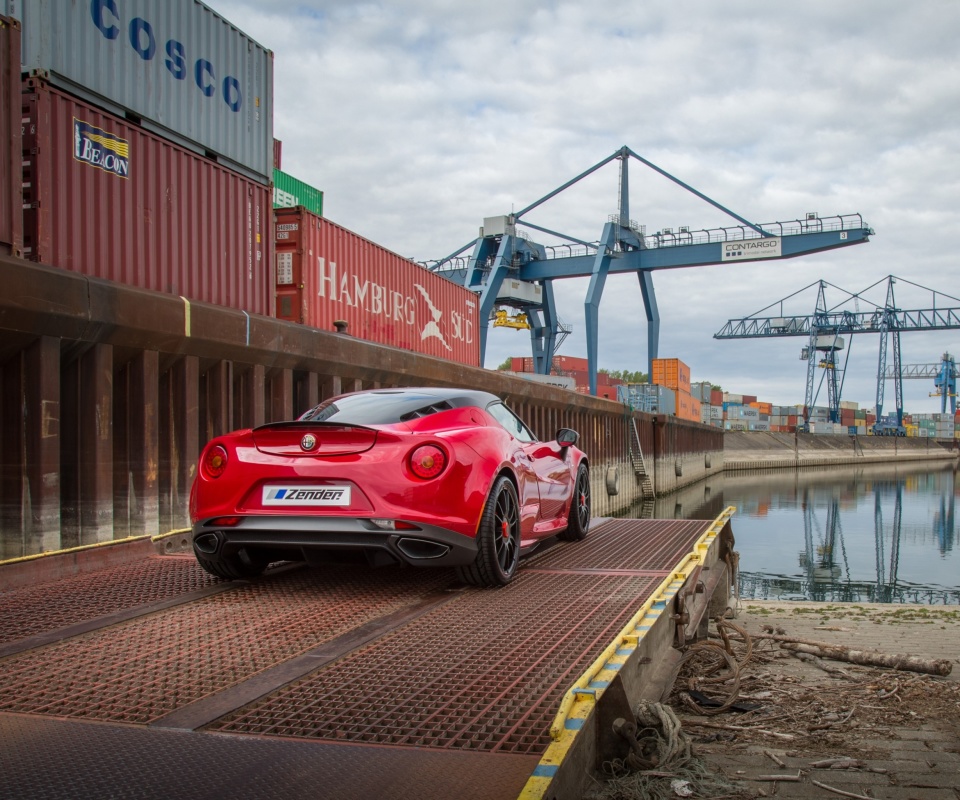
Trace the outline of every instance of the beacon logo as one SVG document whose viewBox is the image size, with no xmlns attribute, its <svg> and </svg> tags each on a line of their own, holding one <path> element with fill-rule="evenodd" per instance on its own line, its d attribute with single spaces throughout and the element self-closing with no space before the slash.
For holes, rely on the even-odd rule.
<svg viewBox="0 0 960 800">
<path fill-rule="evenodd" d="M 129 173 L 129 142 L 89 124 L 74 118 L 74 159 L 123 178 L 127 178 Z"/>
</svg>

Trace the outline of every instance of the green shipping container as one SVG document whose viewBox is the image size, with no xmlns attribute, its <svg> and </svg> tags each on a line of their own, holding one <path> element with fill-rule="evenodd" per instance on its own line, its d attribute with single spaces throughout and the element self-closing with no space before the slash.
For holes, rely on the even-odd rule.
<svg viewBox="0 0 960 800">
<path fill-rule="evenodd" d="M 319 216 L 323 216 L 323 192 L 275 168 L 273 172 L 273 208 L 288 208 L 300 205 Z"/>
</svg>

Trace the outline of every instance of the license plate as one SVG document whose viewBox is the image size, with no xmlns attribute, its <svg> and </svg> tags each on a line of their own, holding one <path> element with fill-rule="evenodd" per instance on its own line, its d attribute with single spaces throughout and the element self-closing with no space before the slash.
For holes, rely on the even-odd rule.
<svg viewBox="0 0 960 800">
<path fill-rule="evenodd" d="M 263 506 L 286 507 L 319 506 L 346 506 L 350 504 L 351 498 L 351 487 L 327 485 L 319 486 L 268 486 L 263 488 L 262 501 Z"/>
</svg>

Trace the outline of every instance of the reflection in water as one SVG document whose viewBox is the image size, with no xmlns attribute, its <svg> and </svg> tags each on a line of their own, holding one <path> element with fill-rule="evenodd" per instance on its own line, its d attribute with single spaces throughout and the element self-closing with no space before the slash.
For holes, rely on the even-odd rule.
<svg viewBox="0 0 960 800">
<path fill-rule="evenodd" d="M 738 507 L 732 526 L 740 556 L 740 594 L 743 599 L 770 599 L 892 603 L 960 604 L 960 558 L 955 551 L 956 473 L 952 466 L 932 468 L 921 463 L 853 469 L 766 471 L 715 476 L 659 500 L 646 514 L 661 518 L 712 518 L 729 504 Z M 641 516 L 637 508 L 631 516 Z"/>
</svg>

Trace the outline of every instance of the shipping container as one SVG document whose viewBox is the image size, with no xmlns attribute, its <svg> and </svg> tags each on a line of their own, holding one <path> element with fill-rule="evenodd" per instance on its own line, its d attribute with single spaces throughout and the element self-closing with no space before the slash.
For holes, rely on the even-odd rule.
<svg viewBox="0 0 960 800">
<path fill-rule="evenodd" d="M 271 181 L 273 160 L 273 54 L 198 0 L 105 0 L 90 2 L 64 2 L 60 0 L 10 0 L 11 14 L 22 22 L 22 65 L 62 89 L 122 117 L 132 112 L 145 127 L 200 153 L 211 152 L 228 165 L 267 185 Z"/>
<path fill-rule="evenodd" d="M 273 141 L 273 160 L 272 164 L 274 169 L 278 170 L 282 169 L 282 141 L 275 139 Z"/>
<path fill-rule="evenodd" d="M 707 381 L 702 381 L 704 382 L 692 383 L 690 392 L 693 397 L 701 401 L 701 403 L 710 403 L 711 399 L 712 387 L 711 383 Z"/>
<path fill-rule="evenodd" d="M 742 404 L 747 405 L 757 402 L 758 399 L 757 396 L 747 395 L 742 395 Z"/>
<path fill-rule="evenodd" d="M 675 395 L 675 405 L 676 409 L 675 413 L 678 418 L 690 421 L 699 422 L 701 414 L 701 402 L 688 393 L 680 390 L 673 390 Z"/>
<path fill-rule="evenodd" d="M 272 237 L 266 234 L 272 214 L 269 188 L 32 78 L 27 80 L 22 94 L 24 127 L 24 255 L 32 260 L 95 277 L 268 316 L 273 314 Z"/>
<path fill-rule="evenodd" d="M 673 415 L 676 411 L 676 399 L 675 392 L 666 387 L 654 384 L 623 384 L 616 387 L 618 400 L 637 410 L 646 412 Z"/>
<path fill-rule="evenodd" d="M 347 335 L 473 366 L 481 366 L 476 294 L 302 207 L 275 210 L 277 317 L 331 332 L 345 322 Z"/>
<path fill-rule="evenodd" d="M 576 383 L 572 378 L 564 376 L 548 375 L 543 375 L 530 372 L 516 371 L 506 371 L 502 373 L 534 382 L 565 389 L 576 391 Z"/>
<path fill-rule="evenodd" d="M 714 406 L 721 406 L 723 403 L 723 398 L 724 396 L 722 391 L 717 389 L 712 389 L 710 395 L 710 404 Z"/>
<path fill-rule="evenodd" d="M 684 362 L 675 359 L 654 359 L 652 366 L 653 373 L 652 383 L 665 386 L 671 389 L 682 391 L 689 394 L 691 387 L 689 367 Z"/>
<path fill-rule="evenodd" d="M 19 21 L 0 15 L 0 140 L 3 144 L 0 154 L 0 252 L 19 257 L 22 253 L 21 129 L 20 30 Z"/>
<path fill-rule="evenodd" d="M 290 208 L 298 206 L 302 206 L 319 216 L 323 216 L 323 192 L 278 169 L 274 169 L 273 208 Z"/>
</svg>

